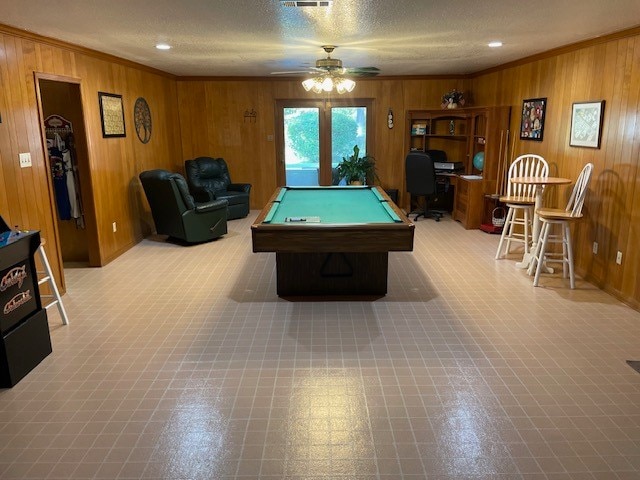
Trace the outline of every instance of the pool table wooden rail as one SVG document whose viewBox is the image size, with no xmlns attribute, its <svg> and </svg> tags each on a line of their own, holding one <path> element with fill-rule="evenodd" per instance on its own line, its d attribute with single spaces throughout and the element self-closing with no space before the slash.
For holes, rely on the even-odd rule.
<svg viewBox="0 0 640 480">
<path fill-rule="evenodd" d="M 301 224 L 268 224 L 262 223 L 279 193 L 279 189 L 273 194 L 269 202 L 261 212 L 252 226 L 253 252 L 368 252 L 413 251 L 414 225 L 398 207 L 393 203 L 384 190 L 375 187 L 385 197 L 396 214 L 401 218 L 403 222 L 383 223 L 360 223 L 338 224 L 309 223 Z"/>
</svg>

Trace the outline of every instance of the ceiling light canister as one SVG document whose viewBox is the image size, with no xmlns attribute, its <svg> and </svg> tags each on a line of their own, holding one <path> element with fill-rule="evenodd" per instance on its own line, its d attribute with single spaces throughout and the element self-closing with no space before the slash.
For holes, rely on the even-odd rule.
<svg viewBox="0 0 640 480">
<path fill-rule="evenodd" d="M 309 78 L 311 79 L 307 79 L 302 82 L 302 85 L 305 90 L 306 91 L 310 91 L 314 86 L 316 82 L 317 81 L 313 78 Z"/>
<path fill-rule="evenodd" d="M 489 47 L 494 48 L 500 47 L 504 44 L 502 42 L 498 41 L 491 41 L 493 42 L 489 42 L 488 45 Z"/>
<path fill-rule="evenodd" d="M 334 82 L 331 76 L 327 76 L 323 79 L 322 84 L 322 90 L 326 92 L 329 92 L 333 90 L 334 86 Z"/>
<path fill-rule="evenodd" d="M 342 87 L 347 91 L 345 92 L 352 92 L 355 87 L 355 81 L 352 80 L 347 78 L 343 78 L 341 82 Z"/>
<path fill-rule="evenodd" d="M 156 44 L 155 47 L 160 50 L 168 50 L 172 47 L 170 45 L 163 43 L 158 43 L 160 44 Z"/>
</svg>

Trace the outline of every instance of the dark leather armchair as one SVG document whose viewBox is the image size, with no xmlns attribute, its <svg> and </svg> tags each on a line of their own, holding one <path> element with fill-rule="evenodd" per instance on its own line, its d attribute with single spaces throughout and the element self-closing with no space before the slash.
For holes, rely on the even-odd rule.
<svg viewBox="0 0 640 480">
<path fill-rule="evenodd" d="M 416 214 L 414 221 L 421 216 L 434 218 L 438 222 L 443 215 L 442 211 L 428 209 L 429 202 L 437 198 L 437 181 L 434 162 L 446 162 L 446 152 L 439 150 L 429 150 L 425 152 L 421 151 L 413 151 L 408 154 L 405 161 L 406 181 L 406 187 L 411 196 L 411 200 L 415 197 L 424 197 L 424 208 L 412 211 L 408 214 Z"/>
<path fill-rule="evenodd" d="M 187 183 L 182 175 L 164 170 L 158 169 L 142 172 L 139 176 L 150 206 L 157 233 L 180 239 L 186 242 L 192 243 L 208 241 L 227 233 L 227 200 L 214 200 L 197 204 L 189 192 Z"/>
<path fill-rule="evenodd" d="M 210 201 L 216 199 L 223 199 L 228 201 L 228 219 L 235 219 L 245 217 L 249 214 L 249 199 L 251 184 L 241 183 L 232 183 L 226 162 L 221 158 L 199 157 L 192 160 L 185 160 L 185 170 L 189 188 L 197 201 Z"/>
</svg>

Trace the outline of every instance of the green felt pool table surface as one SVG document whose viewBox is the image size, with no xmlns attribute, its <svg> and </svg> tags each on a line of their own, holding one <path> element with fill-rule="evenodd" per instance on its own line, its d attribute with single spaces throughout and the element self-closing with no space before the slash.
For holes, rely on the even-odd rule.
<svg viewBox="0 0 640 480">
<path fill-rule="evenodd" d="M 277 224 L 291 223 L 297 221 L 314 220 L 309 223 L 336 224 L 398 223 L 402 221 L 400 217 L 394 210 L 388 199 L 379 189 L 372 187 L 284 187 L 277 194 L 263 221 L 264 223 Z"/>
</svg>

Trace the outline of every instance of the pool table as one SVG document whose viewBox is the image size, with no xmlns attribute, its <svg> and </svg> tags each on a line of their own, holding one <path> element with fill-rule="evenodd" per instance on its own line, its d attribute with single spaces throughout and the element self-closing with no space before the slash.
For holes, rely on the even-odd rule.
<svg viewBox="0 0 640 480">
<path fill-rule="evenodd" d="M 329 187 L 279 187 L 256 219 L 252 226 L 253 252 L 276 252 L 277 294 L 281 296 L 326 296 L 349 295 L 383 296 L 387 293 L 388 251 L 413 251 L 414 225 L 381 188 L 376 186 L 333 186 Z"/>
</svg>

